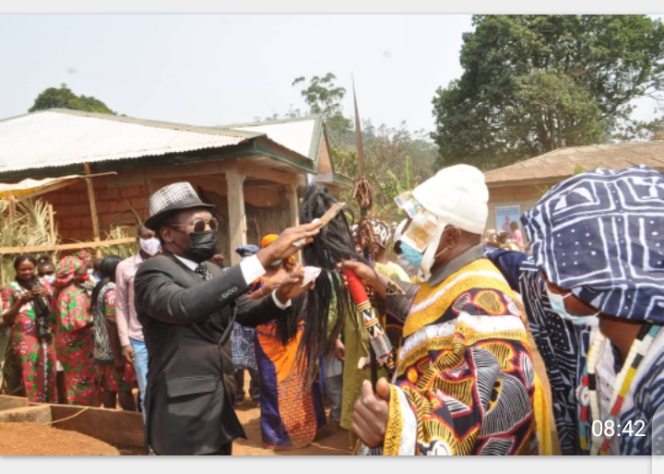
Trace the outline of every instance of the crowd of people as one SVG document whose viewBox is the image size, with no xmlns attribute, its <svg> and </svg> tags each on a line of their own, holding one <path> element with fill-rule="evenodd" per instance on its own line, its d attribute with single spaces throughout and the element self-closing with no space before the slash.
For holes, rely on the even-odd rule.
<svg viewBox="0 0 664 474">
<path fill-rule="evenodd" d="M 291 322 L 292 303 L 316 290 L 316 279 L 305 284 L 306 264 L 295 256 L 315 239 L 323 225 L 318 219 L 263 237 L 259 243 L 233 249 L 243 260 L 228 268 L 217 253 L 217 220 L 212 216 L 213 206 L 202 202 L 189 183 L 176 183 L 160 189 L 149 198 L 150 216 L 138 231 L 139 252 L 128 260 L 112 255 L 94 261 L 82 250 L 55 263 L 23 254 L 15 259 L 16 279 L 2 290 L 2 323 L 12 326 L 12 345 L 22 364 L 25 393 L 30 401 L 141 410 L 146 424 L 146 447 L 158 454 L 231 454 L 233 439 L 246 436 L 233 408 L 246 400 L 245 373 L 249 372 L 249 399 L 259 410 L 263 446 L 273 450 L 300 449 L 343 428 L 349 432 L 349 445 L 356 454 L 383 455 L 553 454 L 552 431 L 557 432 L 563 454 L 650 454 L 655 434 L 653 420 L 664 401 L 664 254 L 659 233 L 664 227 L 664 175 L 641 165 L 618 171 L 602 169 L 577 174 L 553 187 L 520 219 L 527 238 L 523 239 L 518 222 L 510 222 L 510 243 L 487 228 L 488 192 L 482 172 L 471 166 L 457 165 L 446 168 L 396 200 L 407 217 L 394 228 L 379 219 L 370 219 L 373 237 L 369 249 L 362 249 L 358 226 L 347 228 L 364 260 L 340 260 L 335 271 L 323 271 L 317 278 L 337 279 L 348 286 L 347 271 L 354 272 L 369 292 L 377 316 L 397 354 L 395 368 L 368 366 L 371 343 L 358 309 L 340 315 L 336 303 L 329 306 L 329 349 L 314 359 L 301 356 L 306 318 Z M 532 358 L 530 332 L 545 363 L 553 404 L 550 408 Z M 556 427 L 548 425 L 552 409 Z"/>
</svg>

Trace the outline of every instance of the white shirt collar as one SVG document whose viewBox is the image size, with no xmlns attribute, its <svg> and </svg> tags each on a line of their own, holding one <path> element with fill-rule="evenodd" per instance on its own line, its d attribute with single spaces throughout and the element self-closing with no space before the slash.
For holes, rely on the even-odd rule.
<svg viewBox="0 0 664 474">
<path fill-rule="evenodd" d="M 188 259 L 183 258 L 176 255 L 173 255 L 191 270 L 194 271 L 199 265 L 199 264 L 195 262 Z"/>
</svg>

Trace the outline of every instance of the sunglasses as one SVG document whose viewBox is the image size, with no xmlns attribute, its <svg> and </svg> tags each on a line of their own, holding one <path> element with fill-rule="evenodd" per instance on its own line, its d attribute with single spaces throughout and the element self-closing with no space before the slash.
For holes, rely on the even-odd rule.
<svg viewBox="0 0 664 474">
<path fill-rule="evenodd" d="M 217 231 L 219 227 L 219 223 L 217 219 L 212 218 L 208 221 L 206 221 L 201 219 L 197 220 L 190 224 L 171 224 L 171 227 L 192 227 L 194 232 L 204 232 L 208 225 L 212 231 Z"/>
</svg>

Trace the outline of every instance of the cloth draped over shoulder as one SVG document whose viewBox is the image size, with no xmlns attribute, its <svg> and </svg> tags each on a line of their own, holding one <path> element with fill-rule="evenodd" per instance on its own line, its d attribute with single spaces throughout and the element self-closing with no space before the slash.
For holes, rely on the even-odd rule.
<svg viewBox="0 0 664 474">
<path fill-rule="evenodd" d="M 588 352 L 597 333 L 595 328 L 588 325 L 580 325 L 564 320 L 552 310 L 533 256 L 524 253 L 486 248 L 487 255 L 507 278 L 511 287 L 521 293 L 532 334 L 544 362 L 552 390 L 553 412 L 562 454 L 567 455 L 589 454 L 589 448 L 581 448 L 579 436 L 579 393 Z M 626 395 L 619 418 L 621 426 L 634 426 L 638 420 L 645 420 L 649 426 L 664 404 L 664 338 L 660 332 L 640 366 Z M 651 454 L 651 437 L 621 436 L 615 438 L 611 448 L 613 454 L 630 455 Z M 607 362 L 602 364 L 604 368 L 598 376 L 602 385 L 611 387 L 616 375 L 616 367 L 613 350 L 605 350 L 612 345 L 606 340 L 602 352 Z M 592 418 L 585 423 L 587 431 L 591 429 Z"/>
<path fill-rule="evenodd" d="M 546 422 L 546 403 L 533 366 L 523 318 L 512 291 L 501 274 L 489 260 L 479 257 L 432 286 L 427 283 L 412 284 L 391 281 L 386 302 L 388 314 L 405 319 L 402 344 L 398 354 L 397 367 L 390 390 L 389 419 L 382 455 L 403 455 L 536 454 L 550 450 L 550 436 Z M 372 450 L 360 445 L 359 453 L 376 454 L 382 449 Z"/>
</svg>

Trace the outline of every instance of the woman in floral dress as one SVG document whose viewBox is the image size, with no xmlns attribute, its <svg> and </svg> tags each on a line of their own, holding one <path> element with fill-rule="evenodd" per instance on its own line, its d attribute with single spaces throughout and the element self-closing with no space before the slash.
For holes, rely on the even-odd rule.
<svg viewBox="0 0 664 474">
<path fill-rule="evenodd" d="M 16 279 L 2 290 L 2 325 L 13 325 L 11 337 L 13 349 L 20 361 L 22 368 L 22 378 L 27 398 L 32 402 L 53 403 L 57 402 L 57 393 L 55 381 L 55 369 L 56 361 L 53 337 L 53 329 L 55 322 L 55 316 L 52 310 L 52 288 L 47 281 L 38 279 L 35 273 L 36 260 L 28 255 L 20 255 L 15 260 Z"/>
<path fill-rule="evenodd" d="M 56 351 L 58 360 L 64 367 L 66 399 L 67 404 L 90 406 L 100 406 L 100 396 L 96 381 L 96 374 L 93 357 L 94 340 L 93 319 L 89 312 L 90 302 L 90 296 L 82 285 L 89 279 L 85 264 L 76 257 L 66 257 L 60 262 L 56 284 L 59 289 L 57 305 L 58 326 L 56 336 Z"/>
<path fill-rule="evenodd" d="M 136 386 L 136 376 L 132 366 L 122 356 L 121 347 L 116 324 L 116 288 L 115 279 L 116 269 L 122 258 L 117 255 L 110 255 L 101 260 L 100 271 L 102 279 L 95 287 L 92 293 L 90 313 L 93 313 L 95 332 L 94 359 L 102 393 L 102 400 L 105 408 L 115 409 L 118 401 L 123 410 L 136 411 L 136 407 L 132 392 L 132 388 Z"/>
</svg>

